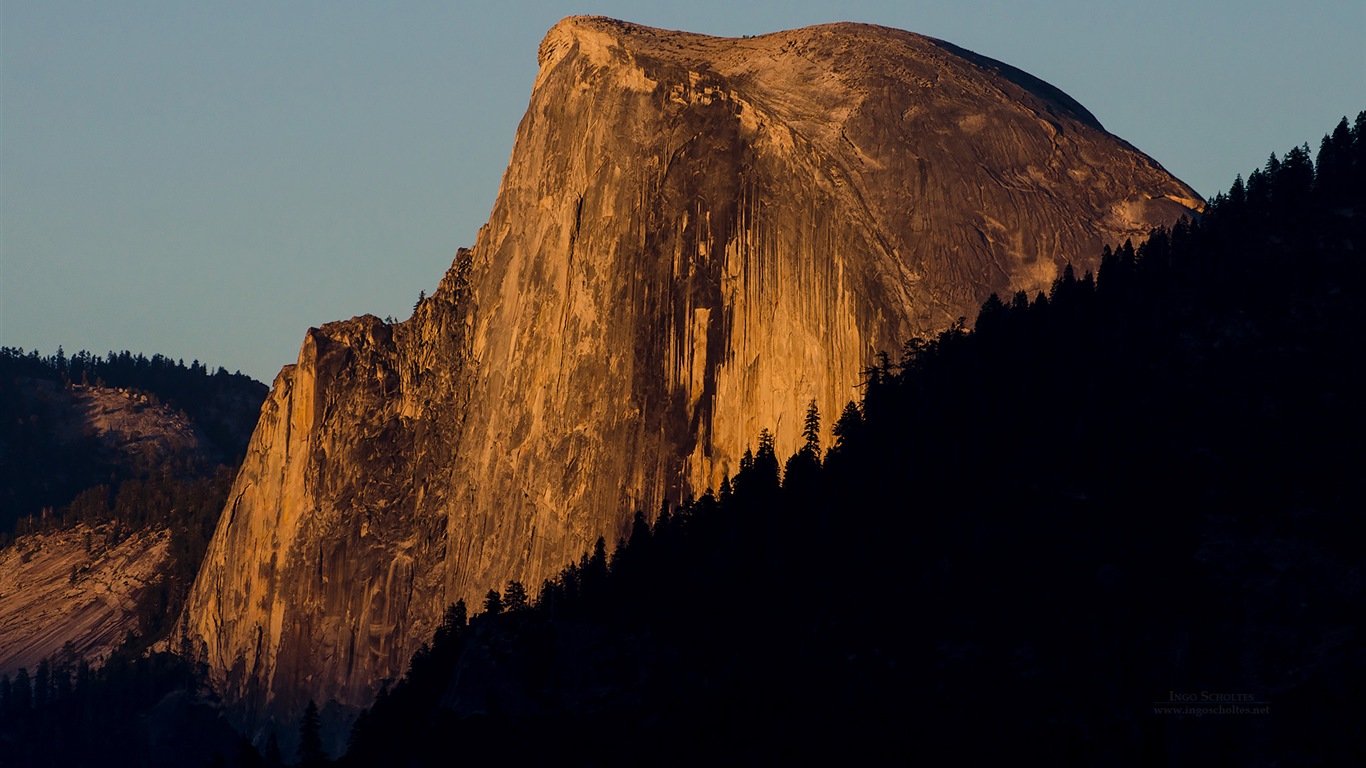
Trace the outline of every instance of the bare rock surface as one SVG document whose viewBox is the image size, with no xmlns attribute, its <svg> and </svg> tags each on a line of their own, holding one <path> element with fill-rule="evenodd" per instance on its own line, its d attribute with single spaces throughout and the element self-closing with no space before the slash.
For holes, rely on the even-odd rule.
<svg viewBox="0 0 1366 768">
<path fill-rule="evenodd" d="M 805 404 L 814 399 L 828 423 L 856 393 L 860 369 L 908 339 L 971 317 L 987 294 L 1045 290 L 1067 262 L 1093 269 L 1102 245 L 1141 235 L 1202 205 L 1196 194 L 1149 158 L 1103 130 L 1095 117 L 1061 91 L 1011 67 L 931 38 L 868 25 L 835 24 L 735 40 L 660 30 L 594 17 L 570 17 L 550 30 L 539 50 L 540 69 L 490 221 L 412 318 L 392 326 L 368 316 L 309 330 L 298 360 L 277 377 L 175 639 L 206 661 L 224 695 L 250 712 L 295 716 L 308 699 L 363 706 L 430 634 L 445 605 L 517 579 L 533 587 L 604 535 L 612 541 L 625 532 L 633 512 L 717 485 L 764 426 L 774 430 L 780 455 L 796 449 Z"/>
<path fill-rule="evenodd" d="M 97 665 L 121 644 L 129 631 L 138 629 L 134 610 L 138 594 L 155 580 L 168 558 L 169 535 L 164 531 L 139 531 L 122 536 L 111 524 L 92 528 L 83 524 L 52 533 L 21 536 L 0 552 L 0 674 L 12 674 L 22 667 L 32 672 L 43 659 L 70 653 Z"/>
<path fill-rule="evenodd" d="M 72 411 L 79 420 L 80 428 L 121 458 L 121 462 L 144 471 L 164 470 L 168 463 L 197 461 L 204 462 L 217 456 L 217 450 L 206 441 L 195 426 L 184 414 L 152 400 L 145 394 L 127 389 L 75 385 L 67 393 L 72 403 Z"/>
</svg>

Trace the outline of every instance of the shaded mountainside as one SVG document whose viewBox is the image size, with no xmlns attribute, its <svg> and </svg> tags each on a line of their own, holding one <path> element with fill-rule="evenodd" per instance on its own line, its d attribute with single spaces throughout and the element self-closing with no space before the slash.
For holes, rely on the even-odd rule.
<svg viewBox="0 0 1366 768">
<path fill-rule="evenodd" d="M 11 533 L 20 519 L 49 517 L 84 491 L 100 484 L 114 486 L 129 478 L 190 477 L 211 474 L 219 464 L 236 465 L 243 453 L 267 391 L 263 385 L 243 375 L 220 370 L 212 374 L 196 360 L 189 367 L 159 355 L 149 357 L 124 352 L 98 356 L 83 351 L 69 357 L 60 350 L 50 357 L 14 348 L 0 348 L 0 502 L 0 534 Z"/>
<path fill-rule="evenodd" d="M 362 706 L 435 628 L 444 605 L 513 579 L 535 584 L 604 534 L 611 540 L 629 530 L 631 512 L 718 486 L 762 426 L 774 428 L 778 450 L 791 453 L 801 442 L 795 415 L 813 399 L 825 414 L 843 407 L 877 352 L 972 315 L 988 293 L 1047 288 L 1067 262 L 1094 267 L 1100 250 L 1199 207 L 1198 196 L 1148 158 L 1102 130 L 1090 114 L 1055 89 L 1008 67 L 908 32 L 844 23 L 736 40 L 657 30 L 600 18 L 572 17 L 553 27 L 539 48 L 540 69 L 490 221 L 410 320 L 391 326 L 368 316 L 309 330 L 298 361 L 277 378 L 192 595 L 178 641 L 205 663 L 227 699 L 293 719 L 309 698 Z"/>
<path fill-rule="evenodd" d="M 0 673 L 32 672 L 42 659 L 74 666 L 80 659 L 97 664 L 119 648 L 133 654 L 167 633 L 172 618 L 178 615 L 223 505 L 229 483 L 266 393 L 264 385 L 220 368 L 214 375 L 196 361 L 188 367 L 159 355 L 150 358 L 125 352 L 101 357 L 85 353 L 44 355 L 6 347 L 0 351 L 0 532 L 0 565 Z"/>
<path fill-rule="evenodd" d="M 1356 289 L 1366 278 L 1366 112 L 1324 139 L 1316 169 L 1307 148 L 1296 148 L 1217 197 L 1203 220 L 1159 231 L 1137 248 L 1106 249 L 1098 276 L 1066 270 L 1046 293 L 987 299 L 973 333 L 956 330 L 906 343 L 901 354 L 867 370 L 864 397 L 841 412 L 828 452 L 814 429 L 783 467 L 770 439 L 722 490 L 636 523 L 609 557 L 603 544 L 543 584 L 529 605 L 521 583 L 490 594 L 467 626 L 465 605 L 455 606 L 402 680 L 359 718 L 342 765 L 445 765 L 454 753 L 466 761 L 582 765 L 676 765 L 830 761 L 838 764 L 1045 763 L 1063 765 L 1354 765 L 1366 760 L 1361 688 L 1366 676 L 1366 552 L 1361 537 L 1366 455 L 1366 306 Z"/>
</svg>

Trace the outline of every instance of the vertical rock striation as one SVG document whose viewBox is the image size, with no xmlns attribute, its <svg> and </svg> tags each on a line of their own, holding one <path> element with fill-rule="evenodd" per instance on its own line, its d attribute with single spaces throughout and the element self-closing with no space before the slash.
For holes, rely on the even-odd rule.
<svg viewBox="0 0 1366 768">
<path fill-rule="evenodd" d="M 665 31 L 594 17 L 571 17 L 554 26 L 540 47 L 540 71 L 494 208 L 472 251 L 462 251 L 437 292 L 400 325 L 363 317 L 309 331 L 298 362 L 278 376 L 185 614 L 179 640 L 206 660 L 225 693 L 254 711 L 295 712 L 310 698 L 362 706 L 430 633 L 444 605 L 516 579 L 534 585 L 605 536 L 624 534 L 632 512 L 717 485 L 764 426 L 775 431 L 779 452 L 794 451 L 808 400 L 830 417 L 857 395 L 858 372 L 878 353 L 972 315 L 987 294 L 1047 289 L 1065 262 L 1094 268 L 1101 245 L 1140 235 L 1201 205 L 1197 195 L 1150 159 L 1108 133 L 1075 100 L 1023 72 L 936 40 L 881 27 L 842 23 L 736 40 Z"/>
</svg>

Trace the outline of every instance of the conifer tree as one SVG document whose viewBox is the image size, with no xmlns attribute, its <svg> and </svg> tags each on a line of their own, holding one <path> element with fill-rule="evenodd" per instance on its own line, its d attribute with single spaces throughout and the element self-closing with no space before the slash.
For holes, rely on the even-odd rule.
<svg viewBox="0 0 1366 768">
<path fill-rule="evenodd" d="M 820 414 L 814 397 L 809 403 L 804 419 L 803 431 L 804 445 L 803 449 L 809 456 L 817 461 L 821 459 L 820 440 Z"/>
<path fill-rule="evenodd" d="M 756 479 L 757 488 L 764 492 L 776 490 L 780 482 L 778 460 L 776 456 L 775 437 L 769 429 L 765 428 L 760 432 L 758 449 L 753 460 L 753 474 Z"/>
<path fill-rule="evenodd" d="M 529 601 L 527 592 L 521 582 L 516 580 L 510 580 L 506 586 L 504 598 L 504 609 L 510 612 L 521 611 L 529 608 Z"/>
<path fill-rule="evenodd" d="M 310 700 L 300 721 L 299 765 L 305 768 L 314 768 L 325 764 L 326 758 L 322 748 L 320 715 L 315 702 Z"/>
<path fill-rule="evenodd" d="M 484 610 L 486 614 L 495 615 L 502 613 L 504 606 L 502 595 L 495 589 L 490 589 L 486 594 L 484 604 Z"/>
<path fill-rule="evenodd" d="M 836 441 L 836 448 L 842 447 L 848 442 L 854 439 L 862 425 L 863 419 L 862 414 L 857 404 L 851 400 L 846 405 L 839 419 L 835 424 L 832 431 Z"/>
<path fill-rule="evenodd" d="M 436 634 L 436 644 L 441 645 L 442 643 L 459 635 L 467 625 L 467 610 L 464 600 L 462 599 L 449 606 L 445 612 L 441 623 Z"/>
<path fill-rule="evenodd" d="M 16 674 L 10 688 L 11 714 L 21 716 L 32 708 L 32 687 L 30 678 L 26 668 L 20 668 Z"/>
</svg>

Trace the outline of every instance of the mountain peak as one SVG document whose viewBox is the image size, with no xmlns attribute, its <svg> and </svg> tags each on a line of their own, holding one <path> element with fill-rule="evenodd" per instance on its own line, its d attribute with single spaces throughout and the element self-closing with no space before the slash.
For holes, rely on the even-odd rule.
<svg viewBox="0 0 1366 768">
<path fill-rule="evenodd" d="M 621 65 L 641 56 L 712 69 L 723 75 L 743 74 L 745 68 L 761 68 L 764 78 L 777 81 L 788 80 L 804 89 L 812 84 L 806 77 L 813 65 L 839 73 L 871 76 L 870 87 L 885 79 L 921 79 L 936 67 L 961 70 L 966 63 L 983 71 L 983 82 L 999 77 L 1021 88 L 1063 114 L 1100 130 L 1102 124 L 1081 104 L 1056 87 L 1015 67 L 938 39 L 888 27 L 850 22 L 835 22 L 753 36 L 730 38 L 654 28 L 601 16 L 569 16 L 557 23 L 546 35 L 540 47 L 539 60 L 542 68 L 556 63 L 575 46 L 599 66 Z"/>
<path fill-rule="evenodd" d="M 362 706 L 428 636 L 446 605 L 516 580 L 532 586 L 583 554 L 600 535 L 612 542 L 629 533 L 632 515 L 719 486 L 763 428 L 771 429 L 782 455 L 799 447 L 802 415 L 813 400 L 828 424 L 857 393 L 862 370 L 912 337 L 936 332 L 974 314 L 987 295 L 1047 290 L 1068 262 L 1080 271 L 1096 267 L 1101 248 L 1176 220 L 1200 202 L 1192 190 L 1100 125 L 1063 92 L 1008 66 L 920 35 L 862 24 L 830 24 L 742 39 L 668 31 L 592 16 L 565 18 L 540 45 L 540 68 L 490 220 L 411 320 L 389 326 L 362 320 L 309 334 L 296 367 L 277 381 L 188 606 L 183 639 L 200 650 L 228 698 L 295 717 L 308 698 Z"/>
</svg>

